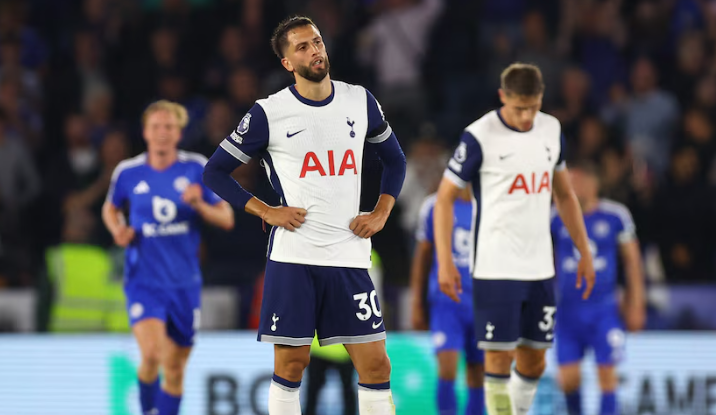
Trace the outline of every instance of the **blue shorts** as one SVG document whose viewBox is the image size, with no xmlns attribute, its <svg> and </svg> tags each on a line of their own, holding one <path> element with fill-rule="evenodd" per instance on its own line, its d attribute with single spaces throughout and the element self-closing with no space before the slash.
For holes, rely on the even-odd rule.
<svg viewBox="0 0 716 415">
<path fill-rule="evenodd" d="M 536 349 L 542 349 L 551 347 L 554 335 L 556 313 L 554 287 L 554 277 L 546 280 L 532 281 L 473 279 L 473 300 L 478 347 L 485 350 L 512 350 L 521 345 Z"/>
<path fill-rule="evenodd" d="M 386 336 L 382 313 L 375 288 L 366 269 L 320 266 L 276 262 L 269 260 L 266 267 L 263 296 L 258 335 L 258 341 L 293 346 L 311 345 L 316 332 L 321 346 L 333 344 L 356 344 L 384 340 Z"/>
<path fill-rule="evenodd" d="M 588 308 L 582 307 L 571 307 L 560 309 L 560 316 L 556 329 L 556 347 L 558 364 L 562 365 L 580 362 L 588 349 L 592 349 L 595 355 L 595 359 L 598 365 L 614 365 L 623 359 L 625 340 L 623 325 L 616 306 L 607 307 L 597 307 Z M 592 306 L 585 303 L 586 307 Z"/>
<path fill-rule="evenodd" d="M 127 309 L 131 325 L 148 318 L 156 318 L 165 322 L 168 336 L 178 345 L 184 347 L 191 347 L 194 343 L 194 337 L 200 323 L 201 285 L 192 285 L 187 287 L 173 288 L 164 288 L 147 286 L 136 284 L 125 284 L 125 293 L 127 301 Z"/>
<path fill-rule="evenodd" d="M 477 348 L 477 341 L 475 330 L 472 305 L 469 303 L 455 303 L 450 300 L 441 300 L 431 304 L 430 313 L 430 329 L 432 334 L 432 338 L 436 353 L 444 351 L 464 351 L 465 359 L 468 363 L 484 363 L 484 355 L 482 351 Z"/>
</svg>

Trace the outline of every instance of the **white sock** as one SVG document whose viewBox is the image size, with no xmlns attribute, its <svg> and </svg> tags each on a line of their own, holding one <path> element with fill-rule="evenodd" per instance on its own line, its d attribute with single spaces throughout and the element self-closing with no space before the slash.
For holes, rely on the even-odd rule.
<svg viewBox="0 0 716 415">
<path fill-rule="evenodd" d="M 539 379 L 535 379 L 526 377 L 515 370 L 514 369 L 509 384 L 509 391 L 512 401 L 512 406 L 514 415 L 526 415 L 528 412 L 531 406 L 537 390 Z"/>
<path fill-rule="evenodd" d="M 396 415 L 395 406 L 393 402 L 392 393 L 390 389 L 373 389 L 359 384 L 358 391 L 359 415 Z"/>
<path fill-rule="evenodd" d="M 274 375 L 274 378 L 271 383 L 269 390 L 269 396 L 268 411 L 269 415 L 301 415 L 301 410 L 299 396 L 299 387 L 290 387 L 281 383 L 289 383 Z"/>
<path fill-rule="evenodd" d="M 510 379 L 510 375 L 493 375 L 486 373 L 484 377 L 484 383 L 485 405 L 488 415 L 513 415 L 512 408 L 508 386 Z"/>
</svg>

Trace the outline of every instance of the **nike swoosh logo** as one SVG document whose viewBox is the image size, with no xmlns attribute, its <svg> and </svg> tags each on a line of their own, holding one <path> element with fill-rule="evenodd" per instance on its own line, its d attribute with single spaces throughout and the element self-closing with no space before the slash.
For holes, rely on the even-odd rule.
<svg viewBox="0 0 716 415">
<path fill-rule="evenodd" d="M 290 138 L 306 130 L 304 129 L 299 131 L 298 131 L 292 134 L 288 132 L 287 133 L 287 138 Z"/>
<path fill-rule="evenodd" d="M 380 320 L 377 324 L 375 323 L 372 324 L 372 328 L 375 329 L 377 329 L 381 325 L 383 324 L 383 320 Z"/>
<path fill-rule="evenodd" d="M 504 155 L 500 155 L 499 158 L 501 160 L 503 160 L 507 158 L 512 156 L 515 153 L 509 153 L 511 154 Z"/>
</svg>

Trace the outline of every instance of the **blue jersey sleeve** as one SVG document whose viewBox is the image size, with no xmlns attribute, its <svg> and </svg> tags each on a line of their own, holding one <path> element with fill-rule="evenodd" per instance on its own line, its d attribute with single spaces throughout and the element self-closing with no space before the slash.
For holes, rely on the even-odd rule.
<svg viewBox="0 0 716 415">
<path fill-rule="evenodd" d="M 392 135 L 392 130 L 385 118 L 384 114 L 380 105 L 374 96 L 366 88 L 367 100 L 367 106 L 368 124 L 366 141 L 373 144 L 380 143 L 388 139 Z"/>
<path fill-rule="evenodd" d="M 123 184 L 122 173 L 125 168 L 121 162 L 115 169 L 112 175 L 110 183 L 106 200 L 111 202 L 115 207 L 122 207 L 126 203 L 128 195 Z"/>
<path fill-rule="evenodd" d="M 566 161 L 565 157 L 566 153 L 566 140 L 564 135 L 563 132 L 560 136 L 560 151 L 559 156 L 557 162 L 555 166 L 555 171 L 561 171 L 565 169 L 566 167 Z"/>
<path fill-rule="evenodd" d="M 465 130 L 462 135 L 458 146 L 453 156 L 449 161 L 447 170 L 445 172 L 444 176 L 462 189 L 478 174 L 482 164 L 483 156 L 482 150 L 479 141 L 470 133 Z"/>
<path fill-rule="evenodd" d="M 269 139 L 269 127 L 267 117 L 261 105 L 255 104 L 242 119 L 238 126 L 225 140 L 221 142 L 220 147 L 244 164 L 248 163 L 251 159 L 262 152 L 267 148 Z"/>
<path fill-rule="evenodd" d="M 434 242 L 433 222 L 433 216 L 435 200 L 435 196 L 430 196 L 423 204 L 420 210 L 418 226 L 416 232 L 416 240 L 420 242 L 424 241 L 432 243 Z"/>
</svg>

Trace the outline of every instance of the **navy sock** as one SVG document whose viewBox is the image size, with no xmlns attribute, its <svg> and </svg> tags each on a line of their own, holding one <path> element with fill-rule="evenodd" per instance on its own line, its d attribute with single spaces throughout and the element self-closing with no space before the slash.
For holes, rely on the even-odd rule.
<svg viewBox="0 0 716 415">
<path fill-rule="evenodd" d="M 437 404 L 440 415 L 457 415 L 457 402 L 455 390 L 455 384 L 454 380 L 450 380 L 438 379 L 437 396 Z"/>
<path fill-rule="evenodd" d="M 484 400 L 484 390 L 481 386 L 480 388 L 469 388 L 468 401 L 466 411 L 466 415 L 484 415 L 485 411 Z"/>
<path fill-rule="evenodd" d="M 279 376 L 274 373 L 272 379 L 274 382 L 278 383 L 278 384 L 290 389 L 297 389 L 301 386 L 301 381 L 296 382 L 292 382 L 283 378 Z"/>
<path fill-rule="evenodd" d="M 153 383 L 145 383 L 139 380 L 139 391 L 141 408 L 143 414 L 147 414 L 151 412 L 155 407 L 156 402 L 160 387 L 159 376 Z"/>
<path fill-rule="evenodd" d="M 581 398 L 581 394 L 579 390 L 566 394 L 566 401 L 568 413 L 570 415 L 581 415 L 582 413 Z"/>
<path fill-rule="evenodd" d="M 179 408 L 182 396 L 174 396 L 169 394 L 162 389 L 159 393 L 156 406 L 158 410 L 158 415 L 179 415 Z"/>
<path fill-rule="evenodd" d="M 618 415 L 616 396 L 614 392 L 603 392 L 601 398 L 600 415 Z"/>
</svg>

